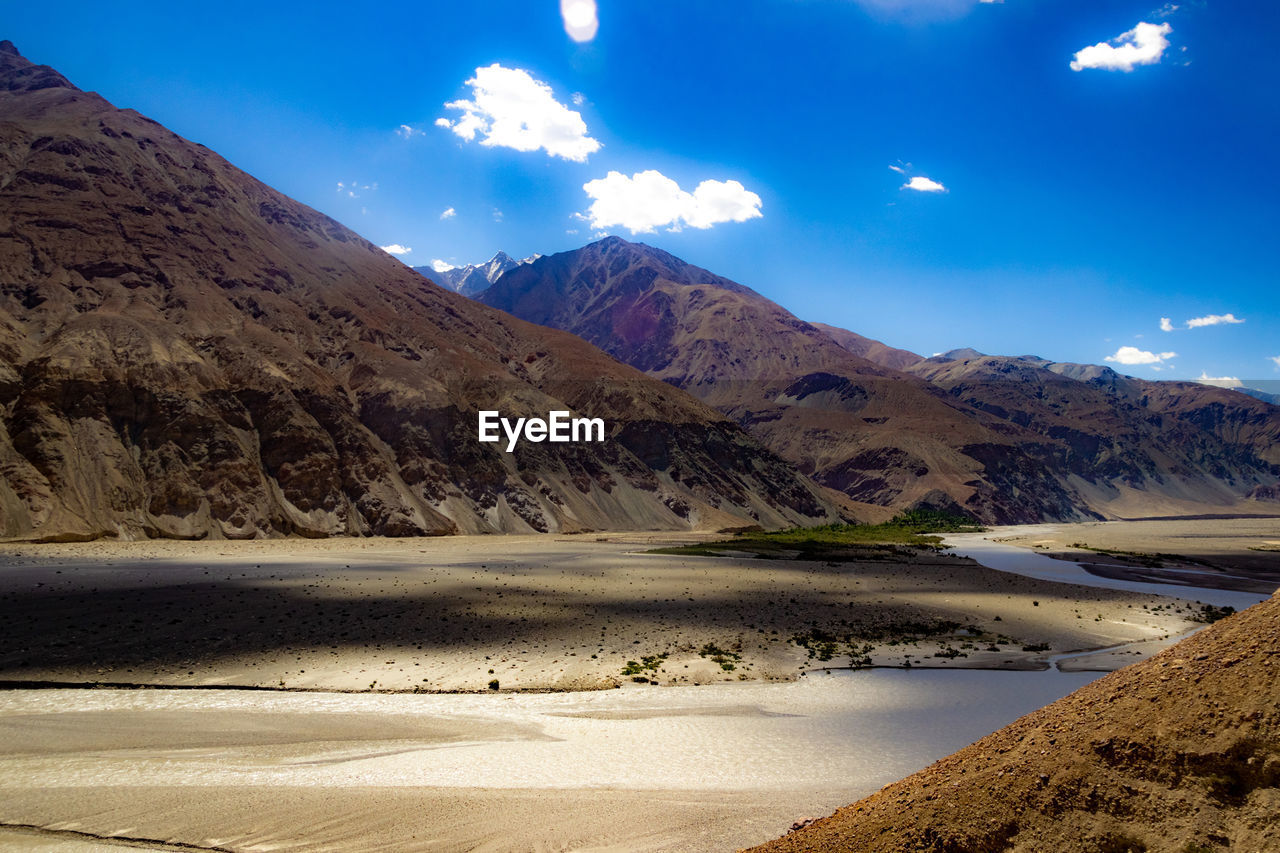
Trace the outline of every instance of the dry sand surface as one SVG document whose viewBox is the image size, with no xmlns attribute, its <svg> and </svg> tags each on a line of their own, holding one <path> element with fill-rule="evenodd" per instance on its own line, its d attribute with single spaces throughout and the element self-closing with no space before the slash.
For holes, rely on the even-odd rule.
<svg viewBox="0 0 1280 853">
<path fill-rule="evenodd" d="M 0 678 L 9 682 L 4 719 L 0 846 L 16 849 L 94 849 L 93 833 L 227 849 L 634 850 L 725 850 L 778 835 L 795 819 L 823 813 L 982 735 L 957 729 L 946 748 L 880 740 L 845 760 L 890 762 L 856 775 L 833 764 L 827 776 L 857 781 L 818 789 L 807 768 L 838 753 L 850 723 L 820 733 L 802 755 L 780 754 L 768 727 L 814 716 L 777 698 L 691 710 L 705 690 L 786 690 L 801 671 L 848 664 L 846 647 L 824 665 L 791 638 L 857 630 L 880 635 L 869 655 L 877 664 L 1040 669 L 1051 654 L 1178 635 L 1195 626 L 1191 602 L 1042 581 L 989 570 L 971 561 L 929 554 L 853 564 L 646 554 L 672 537 L 590 535 L 370 540 L 12 544 L 0 547 Z M 513 708 L 575 696 L 658 702 L 663 708 L 546 715 L 535 725 L 512 718 L 497 727 L 485 714 L 405 719 L 349 709 L 356 701 L 511 702 Z M 516 779 L 505 743 L 531 753 L 569 737 L 557 727 L 572 724 L 599 738 L 574 780 L 557 781 L 549 765 L 526 759 Z M 306 712 L 220 712 L 226 694 L 337 703 L 321 721 Z M 269 692 L 21 689 L 19 682 L 277 688 Z M 640 686 L 622 673 L 627 661 L 667 654 L 647 676 L 664 685 L 721 684 L 701 689 Z M 907 698 L 894 688 L 876 706 L 881 717 L 900 719 L 942 694 Z M 721 730 L 741 759 L 712 774 L 712 761 L 666 743 L 711 743 L 706 756 L 724 754 Z M 483 696 L 391 696 L 278 692 L 288 690 L 483 692 Z M 617 749 L 651 775 L 621 785 L 609 772 Z M 966 625 L 946 636 L 903 643 L 911 625 Z M 624 690 L 559 696 L 513 695 L 509 690 L 572 690 L 620 685 Z M 489 765 L 462 762 L 456 780 L 429 775 L 478 749 Z M 174 696 L 194 705 L 198 718 L 150 707 Z M 1009 679 L 1064 679 L 1084 676 L 1050 673 L 969 673 Z M 150 709 L 82 709 L 97 696 Z M 726 652 L 729 669 L 698 653 L 709 643 Z"/>
<path fill-rule="evenodd" d="M 0 552 L 0 679 L 55 682 L 441 691 L 486 690 L 495 679 L 502 689 L 588 689 L 617 686 L 628 661 L 667 654 L 653 680 L 666 685 L 790 677 L 820 662 L 790 640 L 814 629 L 836 635 L 857 628 L 880 639 L 869 655 L 876 664 L 1040 668 L 1045 655 L 1180 634 L 1193 627 L 1190 603 L 1156 602 L 1149 596 L 1048 583 L 989 570 L 967 560 L 923 554 L 909 562 L 823 563 L 724 557 L 682 557 L 644 553 L 661 540 L 633 536 L 583 537 L 524 536 L 381 540 L 96 543 L 5 547 Z M 967 626 L 938 640 L 896 645 L 894 639 L 940 621 Z M 740 657 L 727 668 L 699 653 L 709 644 Z M 829 665 L 847 665 L 850 657 L 842 647 Z M 941 645 L 955 649 L 957 657 L 933 657 Z"/>
<path fill-rule="evenodd" d="M 13 806 L 41 828 L 0 828 L 0 849 L 43 852 L 120 851 L 122 842 L 94 836 L 96 827 L 126 827 L 123 838 L 146 839 L 145 847 L 166 850 L 308 850 L 593 851 L 599 853 L 726 850 L 772 837 L 791 823 L 797 803 L 770 793 L 749 794 L 666 791 L 497 790 L 493 789 L 201 787 L 105 788 L 91 792 L 75 788 L 13 794 Z M 83 813 L 86 799 L 94 801 L 88 819 L 66 820 L 66 815 Z"/>
<path fill-rule="evenodd" d="M 1280 741 L 1280 598 L 1274 597 L 1216 624 L 1153 658 L 1104 677 L 935 764 L 800 831 L 758 848 L 758 853 L 905 853 L 909 851 L 1147 851 L 1151 853 L 1205 853 L 1230 850 L 1257 853 L 1280 850 Z"/>
<path fill-rule="evenodd" d="M 880 669 L 811 676 L 797 681 L 533 694 L 397 694 L 222 690 L 31 689 L 0 691 L 0 827 L 37 827 L 61 843 L 69 832 L 166 840 L 200 847 L 233 849 L 628 850 L 729 850 L 778 836 L 800 816 L 821 814 L 889 783 L 1089 681 L 1093 674 Z"/>
</svg>

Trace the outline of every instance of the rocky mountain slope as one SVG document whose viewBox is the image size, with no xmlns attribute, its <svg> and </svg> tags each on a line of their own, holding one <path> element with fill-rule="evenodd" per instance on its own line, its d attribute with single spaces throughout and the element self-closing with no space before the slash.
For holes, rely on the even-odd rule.
<svg viewBox="0 0 1280 853">
<path fill-rule="evenodd" d="M 1148 851 L 1152 853 L 1210 853 L 1223 850 L 1272 851 L 1280 845 L 1280 705 L 1280 598 L 1273 598 L 1221 622 L 1143 662 L 1108 675 L 922 771 L 828 817 L 754 850 L 760 853 L 861 852 L 1002 853 L 1006 851 Z"/>
<path fill-rule="evenodd" d="M 1241 393 L 1191 382 L 1151 381 L 1123 376 L 1106 367 L 1052 362 L 1032 356 L 1013 357 L 987 356 L 971 351 L 923 360 L 907 367 L 909 373 L 925 378 L 966 404 L 1065 445 L 1059 464 L 1082 482 L 1078 486 L 1096 508 L 1124 513 L 1124 496 L 1136 493 L 1159 495 L 1163 500 L 1228 505 L 1274 484 L 1280 460 L 1280 409 Z"/>
<path fill-rule="evenodd" d="M 469 264 L 459 267 L 448 267 L 440 270 L 433 266 L 418 266 L 413 269 L 434 282 L 466 296 L 474 296 L 491 286 L 501 275 L 522 264 L 530 263 L 542 256 L 537 254 L 530 257 L 518 260 L 512 258 L 504 252 L 499 251 L 494 257 L 482 264 Z"/>
<path fill-rule="evenodd" d="M 840 329 L 807 324 L 750 289 L 649 247 L 611 237 L 576 251 L 546 257 L 504 275 L 478 298 L 522 318 L 573 332 L 629 364 L 692 393 L 732 417 L 814 479 L 861 502 L 899 508 L 923 505 L 965 512 L 994 523 L 1076 519 L 1123 514 L 1233 506 L 1280 477 L 1265 443 L 1280 423 L 1280 410 L 1243 398 L 1214 397 L 1212 388 L 1194 398 L 1161 382 L 1142 392 L 1108 393 L 1098 385 L 1109 380 L 1026 365 L 1038 379 L 1019 385 L 1011 374 L 976 386 L 950 381 L 938 364 L 975 364 L 978 352 L 958 351 L 932 361 Z M 1050 385 L 1059 396 L 1050 401 L 1036 399 Z M 1012 405 L 1030 396 L 1037 404 Z"/>
<path fill-rule="evenodd" d="M 881 342 L 848 330 L 816 322 L 814 326 L 825 333 L 845 349 L 874 363 L 898 370 L 902 370 L 923 360 L 923 356 L 909 351 L 891 347 Z"/>
<path fill-rule="evenodd" d="M 688 264 L 660 250 L 610 237 L 579 250 L 549 256 L 506 274 L 478 299 L 528 320 L 573 332 L 627 363 L 690 392 L 734 418 L 761 441 L 818 481 L 862 503 L 899 507 L 924 505 L 968 512 L 992 522 L 1091 517 L 1073 488 L 1055 479 L 1039 460 L 1019 449 L 1018 441 L 1037 440 L 1029 433 L 957 403 L 925 381 L 879 365 L 851 353 L 826 334 L 748 288 Z"/>
<path fill-rule="evenodd" d="M 769 525 L 833 519 L 836 509 L 815 486 L 718 413 L 567 334 L 525 323 L 423 281 L 421 276 L 336 222 L 268 188 L 205 148 L 177 136 L 150 119 L 79 90 L 51 68 L 31 64 L 7 41 L 0 44 L 0 534 L 13 537 L 342 535 L 503 531 L 714 527 L 753 521 Z M 479 408 L 522 417 L 560 409 L 605 420 L 609 439 L 601 444 L 522 444 L 514 454 L 476 440 Z"/>
</svg>

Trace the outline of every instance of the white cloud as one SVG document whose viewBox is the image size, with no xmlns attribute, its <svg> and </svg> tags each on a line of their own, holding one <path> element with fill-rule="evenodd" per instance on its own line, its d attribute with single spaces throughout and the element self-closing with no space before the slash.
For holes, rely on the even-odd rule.
<svg viewBox="0 0 1280 853">
<path fill-rule="evenodd" d="M 1243 384 L 1238 377 L 1211 377 L 1207 375 L 1207 371 L 1202 370 L 1202 374 L 1195 381 L 1203 383 L 1218 385 L 1220 387 L 1227 387 L 1234 388 L 1243 387 Z"/>
<path fill-rule="evenodd" d="M 914 176 L 906 184 L 902 185 L 901 189 L 909 189 L 922 192 L 946 192 L 945 186 L 928 178 L 921 176 Z"/>
<path fill-rule="evenodd" d="M 1220 315 L 1208 315 L 1187 320 L 1186 325 L 1187 329 L 1226 324 L 1241 324 L 1246 321 L 1241 318 L 1237 318 L 1231 313 Z"/>
<path fill-rule="evenodd" d="M 379 247 L 384 251 L 393 255 L 404 255 L 412 252 L 412 249 L 399 244 L 391 244 L 391 245 Z"/>
<path fill-rule="evenodd" d="M 576 42 L 585 42 L 590 41 L 596 36 L 599 25 L 596 0 L 560 0 L 560 8 L 566 33 Z"/>
<path fill-rule="evenodd" d="M 651 233 L 659 226 L 679 231 L 683 225 L 703 230 L 721 222 L 739 222 L 761 217 L 762 199 L 735 180 L 724 181 L 704 180 L 691 193 L 681 189 L 677 182 L 654 170 L 648 170 L 629 177 L 611 170 L 605 178 L 593 180 L 583 185 L 583 189 L 593 201 L 584 216 L 596 230 L 619 225 L 633 233 Z"/>
<path fill-rule="evenodd" d="M 452 269 L 456 269 L 457 267 L 440 259 L 432 259 L 430 266 L 435 272 L 442 273 Z"/>
<path fill-rule="evenodd" d="M 1168 23 L 1156 24 L 1140 22 L 1133 29 L 1122 34 L 1110 43 L 1102 42 L 1082 49 L 1075 54 L 1070 66 L 1072 70 L 1079 71 L 1088 68 L 1097 69 L 1131 71 L 1137 65 L 1157 64 L 1170 43 L 1166 37 L 1173 29 Z"/>
<path fill-rule="evenodd" d="M 423 135 L 425 131 L 409 126 L 411 125 L 403 124 L 395 131 L 397 135 L 404 139 L 408 139 L 417 135 Z"/>
<path fill-rule="evenodd" d="M 494 221 L 499 223 L 503 221 L 504 215 L 500 209 L 494 208 L 492 214 Z"/>
<path fill-rule="evenodd" d="M 347 182 L 338 181 L 336 189 L 337 193 L 353 199 L 361 197 L 358 191 L 376 191 L 379 185 L 375 182 L 371 184 L 361 184 L 357 181 Z"/>
<path fill-rule="evenodd" d="M 440 220 L 446 220 L 454 218 L 456 215 L 456 211 L 453 207 L 449 207 L 442 212 L 439 217 Z"/>
<path fill-rule="evenodd" d="M 1280 356 L 1273 356 L 1268 358 L 1273 361 L 1276 365 L 1276 369 L 1280 371 Z"/>
<path fill-rule="evenodd" d="M 575 106 L 579 106 L 580 107 L 584 105 L 586 101 L 586 96 L 580 92 L 576 92 L 571 95 L 571 100 Z"/>
<path fill-rule="evenodd" d="M 1118 363 L 1124 365 L 1160 365 L 1164 362 L 1177 356 L 1176 352 L 1165 352 L 1157 354 L 1130 346 L 1121 346 L 1114 355 L 1105 357 L 1105 361 Z"/>
<path fill-rule="evenodd" d="M 521 69 L 506 68 L 496 64 L 476 70 L 475 76 L 465 82 L 472 88 L 472 98 L 445 103 L 446 109 L 457 110 L 463 114 L 454 121 L 444 118 L 436 119 L 436 125 L 447 128 L 464 140 L 471 141 L 480 136 L 480 144 L 490 147 L 506 147 L 521 151 L 545 150 L 547 154 L 582 163 L 602 145 L 590 136 L 581 115 L 555 100 L 550 87 Z"/>
<path fill-rule="evenodd" d="M 1163 317 L 1160 320 L 1160 329 L 1165 332 L 1172 332 L 1174 329 L 1171 318 Z"/>
<path fill-rule="evenodd" d="M 903 166 L 890 164 L 888 167 L 891 170 L 900 174 L 906 175 L 906 171 Z"/>
</svg>

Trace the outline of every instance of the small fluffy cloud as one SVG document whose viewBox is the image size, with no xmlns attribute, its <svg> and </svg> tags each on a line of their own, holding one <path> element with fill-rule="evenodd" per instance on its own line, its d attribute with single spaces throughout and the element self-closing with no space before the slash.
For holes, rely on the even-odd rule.
<svg viewBox="0 0 1280 853">
<path fill-rule="evenodd" d="M 396 131 L 397 135 L 404 139 L 408 139 L 418 135 L 423 135 L 425 131 L 402 123 Z"/>
<path fill-rule="evenodd" d="M 946 192 L 945 186 L 928 178 L 921 176 L 914 176 L 900 188 L 903 189 L 909 189 L 921 192 Z"/>
<path fill-rule="evenodd" d="M 1178 353 L 1172 352 L 1155 353 L 1128 346 L 1121 346 L 1114 355 L 1105 357 L 1105 361 L 1117 363 L 1124 365 L 1161 365 L 1166 361 L 1176 357 Z"/>
<path fill-rule="evenodd" d="M 1280 370 L 1280 356 L 1274 356 L 1268 358 L 1275 363 L 1277 370 Z"/>
<path fill-rule="evenodd" d="M 454 218 L 456 215 L 456 211 L 453 207 L 449 207 L 442 212 L 439 217 L 440 220 L 446 220 Z"/>
<path fill-rule="evenodd" d="M 379 247 L 384 251 L 393 255 L 405 255 L 412 252 L 412 249 L 399 244 L 391 244 L 391 245 Z"/>
<path fill-rule="evenodd" d="M 1208 384 L 1214 384 L 1223 387 L 1229 387 L 1234 388 L 1243 387 L 1243 384 L 1238 377 L 1211 377 L 1207 375 L 1207 371 L 1202 370 L 1202 374 L 1195 381 Z"/>
<path fill-rule="evenodd" d="M 457 267 L 440 259 L 432 259 L 430 266 L 435 272 L 442 273 Z"/>
<path fill-rule="evenodd" d="M 1174 329 L 1171 318 L 1163 317 L 1160 320 L 1160 329 L 1165 332 L 1172 332 Z"/>
<path fill-rule="evenodd" d="M 597 7 L 595 0 L 561 0 L 560 7 L 566 33 L 576 42 L 585 42 L 593 40 L 599 27 Z"/>
<path fill-rule="evenodd" d="M 349 182 L 337 182 L 337 194 L 345 196 L 349 198 L 360 198 L 361 191 L 376 191 L 379 185 L 375 182 L 371 184 L 362 184 L 357 181 Z"/>
<path fill-rule="evenodd" d="M 1237 318 L 1231 313 L 1219 315 L 1208 315 L 1187 320 L 1186 325 L 1187 329 L 1226 324 L 1241 324 L 1246 321 L 1241 318 Z"/>
<path fill-rule="evenodd" d="M 1141 22 L 1109 43 L 1103 42 L 1082 49 L 1075 54 L 1070 66 L 1072 70 L 1094 69 L 1132 71 L 1135 66 L 1158 63 L 1169 44 L 1167 36 L 1173 29 L 1168 23 L 1156 24 Z"/>
<path fill-rule="evenodd" d="M 676 182 L 655 170 L 648 170 L 629 177 L 611 170 L 605 178 L 593 180 L 583 185 L 583 189 L 593 201 L 583 218 L 596 230 L 618 225 L 633 233 L 651 233 L 659 226 L 678 231 L 683 225 L 704 230 L 722 222 L 739 222 L 761 217 L 762 199 L 735 180 L 723 181 L 707 180 L 700 183 L 692 193 L 682 190 Z"/>
<path fill-rule="evenodd" d="M 580 113 L 555 100 L 550 87 L 521 69 L 495 65 L 477 69 L 474 77 L 465 82 L 472 88 L 472 98 L 448 102 L 444 107 L 463 113 L 456 121 L 440 117 L 434 124 L 447 129 L 466 141 L 474 141 L 478 135 L 482 146 L 505 147 L 520 151 L 546 150 L 547 154 L 582 163 L 602 146 L 589 135 Z"/>
</svg>

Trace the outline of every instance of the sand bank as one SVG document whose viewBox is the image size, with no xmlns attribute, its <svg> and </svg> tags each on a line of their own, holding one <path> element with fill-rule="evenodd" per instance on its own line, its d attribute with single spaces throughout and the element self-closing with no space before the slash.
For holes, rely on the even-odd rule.
<svg viewBox="0 0 1280 853">
<path fill-rule="evenodd" d="M 1192 627 L 1193 606 L 1137 594 L 1064 585 L 992 571 L 967 560 L 924 554 L 907 562 L 820 563 L 726 557 L 685 557 L 645 553 L 670 538 L 522 536 L 387 540 L 96 543 L 0 547 L 0 681 L 353 690 L 484 691 L 495 681 L 502 690 L 606 689 L 629 681 L 627 662 L 655 661 L 642 675 L 664 685 L 791 679 L 812 666 L 849 664 L 849 649 L 838 644 L 829 662 L 792 641 L 795 637 L 862 633 L 873 645 L 866 655 L 874 664 L 1040 668 L 1046 655 L 1173 635 Z M 920 632 L 941 623 L 959 627 L 930 638 Z M 729 655 L 704 654 L 710 646 Z"/>
<path fill-rule="evenodd" d="M 670 689 L 637 687 L 587 693 L 442 695 L 153 690 L 20 690 L 0 692 L 0 822 L 106 836 L 119 835 L 221 849 L 632 850 L 728 850 L 779 835 L 799 816 L 816 814 L 873 791 L 1082 684 L 1093 676 L 1043 672 L 869 670 L 808 677 L 791 683 L 741 683 Z"/>
<path fill-rule="evenodd" d="M 838 564 L 645 554 L 670 538 L 593 536 L 203 543 L 107 543 L 4 547 L 0 565 L 0 678 L 170 685 L 197 689 L 0 691 L 0 822 L 39 829 L 0 829 L 0 842 L 16 849 L 96 849 L 118 836 L 215 849 L 731 850 L 779 835 L 797 818 L 827 813 L 1067 692 L 1091 674 L 943 671 L 953 666 L 1035 667 L 1053 654 L 1176 635 L 1193 626 L 1189 603 L 1115 590 L 1095 590 L 997 572 L 954 557 Z M 909 644 L 885 640 L 870 653 L 878 662 L 941 667 L 928 672 L 882 669 L 826 675 L 793 637 L 810 631 L 945 620 L 1009 637 L 998 653 L 964 647 L 966 633 Z M 653 681 L 706 686 L 660 689 L 622 676 L 626 661 L 664 652 Z M 479 691 L 476 695 L 218 690 L 216 685 L 278 687 L 293 689 Z M 507 690 L 612 686 L 621 690 L 515 695 Z M 733 653 L 731 670 L 697 653 L 708 642 Z M 967 657 L 932 657 L 943 643 Z"/>
<path fill-rule="evenodd" d="M 1252 593 L 1263 599 L 1280 587 L 1280 517 L 1251 516 L 1231 518 L 1195 518 L 1029 525 L 993 529 L 982 538 L 1031 550 L 1080 565 L 1099 578 L 1163 585 L 1170 594 L 1204 596 L 1178 587 L 1211 588 Z"/>
</svg>

